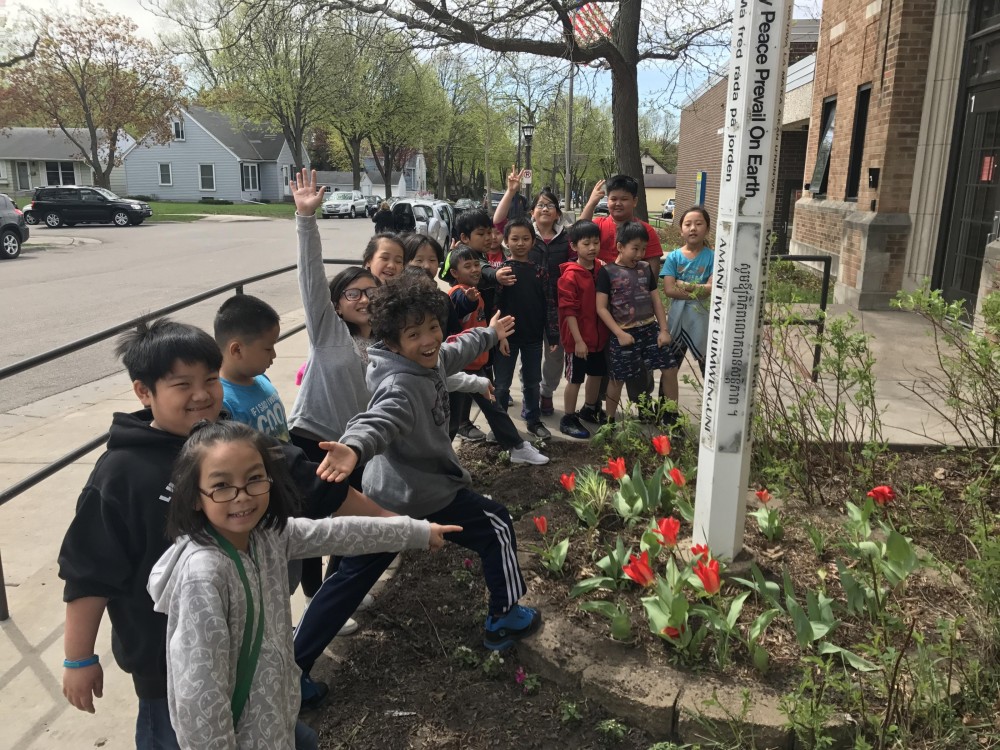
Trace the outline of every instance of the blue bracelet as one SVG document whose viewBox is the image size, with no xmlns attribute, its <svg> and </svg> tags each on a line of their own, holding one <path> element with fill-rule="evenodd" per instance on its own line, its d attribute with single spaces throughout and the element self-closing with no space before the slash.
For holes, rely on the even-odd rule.
<svg viewBox="0 0 1000 750">
<path fill-rule="evenodd" d="M 64 659 L 63 664 L 64 667 L 74 669 L 87 667 L 99 663 L 99 656 L 95 654 L 84 659 L 78 660 L 74 660 Z"/>
</svg>

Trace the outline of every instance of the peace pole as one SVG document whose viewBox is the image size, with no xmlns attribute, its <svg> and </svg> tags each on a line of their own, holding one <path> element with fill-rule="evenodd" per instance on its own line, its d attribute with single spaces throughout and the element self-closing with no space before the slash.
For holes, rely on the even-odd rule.
<svg viewBox="0 0 1000 750">
<path fill-rule="evenodd" d="M 788 50 L 787 42 L 793 0 L 737 0 L 733 21 L 730 72 L 725 111 L 723 154 L 715 254 L 715 285 L 711 296 L 693 537 L 696 543 L 707 543 L 715 556 L 732 559 L 742 550 L 746 495 L 750 465 L 754 386 L 759 358 L 759 339 L 766 287 L 769 240 L 773 217 Z"/>
</svg>

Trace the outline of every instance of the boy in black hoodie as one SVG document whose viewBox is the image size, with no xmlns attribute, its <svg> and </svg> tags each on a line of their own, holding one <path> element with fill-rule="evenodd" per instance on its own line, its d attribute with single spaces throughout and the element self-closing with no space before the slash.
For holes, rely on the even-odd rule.
<svg viewBox="0 0 1000 750">
<path fill-rule="evenodd" d="M 151 568 L 169 545 L 164 526 L 172 491 L 170 477 L 173 464 L 193 426 L 201 420 L 218 420 L 224 399 L 219 374 L 222 356 L 212 336 L 195 327 L 163 319 L 121 336 L 116 352 L 127 368 L 135 394 L 146 409 L 132 414 L 115 413 L 105 454 L 100 457 L 78 500 L 76 514 L 65 536 L 59 555 L 59 575 L 65 582 L 66 617 L 63 692 L 69 702 L 82 711 L 95 712 L 93 697 L 103 697 L 103 672 L 94 650 L 99 626 L 106 608 L 112 623 L 112 649 L 118 665 L 132 677 L 139 704 L 136 734 L 137 749 L 177 747 L 167 708 L 166 649 L 166 615 L 156 613 L 146 587 Z M 307 461 L 300 449 L 275 443 L 276 450 L 281 450 L 308 508 L 301 514 L 320 519 L 337 511 L 357 515 L 387 515 L 378 506 L 346 485 L 330 485 L 316 478 L 317 465 Z M 302 724 L 296 732 L 297 746 L 310 747 L 308 727 Z"/>
</svg>

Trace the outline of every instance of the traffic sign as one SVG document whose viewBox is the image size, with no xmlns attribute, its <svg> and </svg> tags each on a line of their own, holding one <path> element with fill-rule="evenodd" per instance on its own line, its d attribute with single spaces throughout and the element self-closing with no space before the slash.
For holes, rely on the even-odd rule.
<svg viewBox="0 0 1000 750">
<path fill-rule="evenodd" d="M 532 184 L 532 170 L 528 169 L 523 170 L 522 184 Z"/>
</svg>

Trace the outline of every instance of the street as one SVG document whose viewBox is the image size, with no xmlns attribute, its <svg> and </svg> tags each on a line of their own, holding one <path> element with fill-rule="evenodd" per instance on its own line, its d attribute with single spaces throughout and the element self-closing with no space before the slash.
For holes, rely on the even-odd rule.
<svg viewBox="0 0 1000 750">
<path fill-rule="evenodd" d="M 138 227 L 118 228 L 107 224 L 53 230 L 40 226 L 32 227 L 32 239 L 43 242 L 53 236 L 87 238 L 97 243 L 41 249 L 26 245 L 21 258 L 0 263 L 0 309 L 4 320 L 0 351 L 0 368 L 220 285 L 296 262 L 296 236 L 293 222 L 285 220 L 232 221 L 224 222 L 204 220 L 191 223 L 164 224 L 148 223 Z M 0 414 L 118 371 L 122 368 L 114 357 L 112 339 L 0 383 Z M 367 219 L 340 220 L 319 221 L 325 258 L 360 258 L 374 225 Z M 301 308 L 295 274 L 291 272 L 248 286 L 245 291 L 267 300 L 281 315 Z M 176 319 L 197 324 L 211 331 L 214 313 L 225 297 L 221 295 L 173 315 Z M 337 272 L 338 266 L 330 265 L 329 276 Z"/>
</svg>

